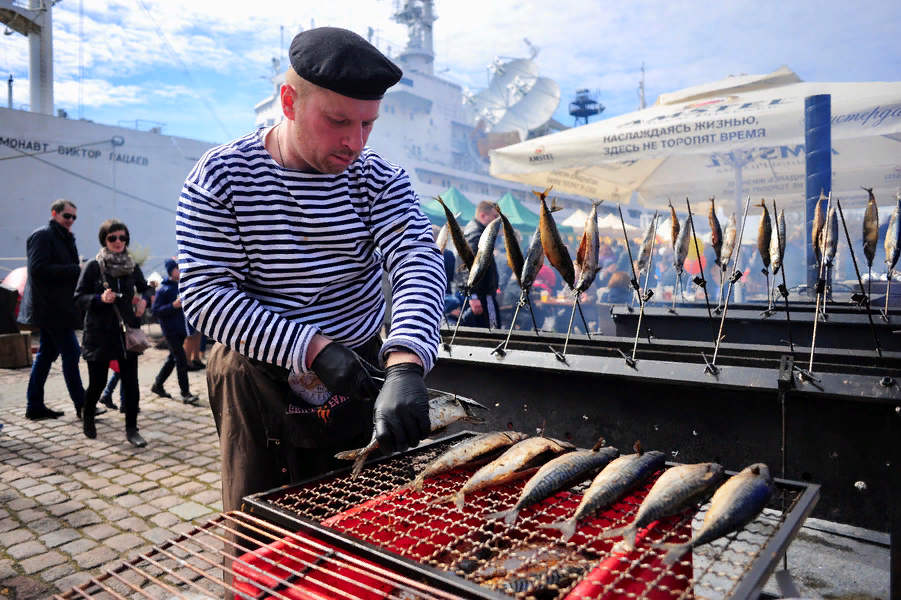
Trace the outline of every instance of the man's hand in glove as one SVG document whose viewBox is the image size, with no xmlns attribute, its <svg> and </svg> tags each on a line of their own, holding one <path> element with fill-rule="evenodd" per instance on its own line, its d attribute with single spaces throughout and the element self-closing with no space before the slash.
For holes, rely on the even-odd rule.
<svg viewBox="0 0 901 600">
<path fill-rule="evenodd" d="M 379 394 L 379 390 L 370 373 L 378 371 L 359 357 L 355 352 L 336 342 L 330 342 L 321 348 L 311 362 L 309 367 L 332 394 L 358 399 L 375 399 Z"/>
<path fill-rule="evenodd" d="M 384 383 L 376 401 L 374 409 L 375 432 L 380 448 L 386 455 L 417 446 L 430 432 L 428 393 L 423 379 L 424 370 L 421 365 L 411 362 L 400 362 L 388 366 Z"/>
</svg>

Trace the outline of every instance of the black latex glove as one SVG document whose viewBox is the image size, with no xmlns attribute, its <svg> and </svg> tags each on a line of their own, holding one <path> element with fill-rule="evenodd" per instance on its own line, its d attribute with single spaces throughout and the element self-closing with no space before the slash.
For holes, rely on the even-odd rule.
<svg viewBox="0 0 901 600">
<path fill-rule="evenodd" d="M 352 350 L 336 342 L 331 342 L 323 348 L 312 362 L 310 368 L 333 395 L 338 395 L 356 399 L 375 399 L 379 394 L 379 389 L 371 375 L 382 373 L 364 361 Z"/>
<path fill-rule="evenodd" d="M 428 391 L 424 382 L 424 368 L 416 363 L 400 363 L 387 367 L 385 379 L 375 404 L 374 411 L 375 432 L 380 448 L 386 455 L 417 446 L 430 432 Z"/>
</svg>

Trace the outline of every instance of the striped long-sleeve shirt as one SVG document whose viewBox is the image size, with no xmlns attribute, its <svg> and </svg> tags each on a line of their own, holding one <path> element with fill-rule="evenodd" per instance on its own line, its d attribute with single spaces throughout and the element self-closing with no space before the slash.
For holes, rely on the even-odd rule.
<svg viewBox="0 0 901 600">
<path fill-rule="evenodd" d="M 306 350 L 316 332 L 353 348 L 375 336 L 385 317 L 385 301 L 380 285 L 383 266 L 389 272 L 392 289 L 392 325 L 382 350 L 382 363 L 389 350 L 405 349 L 420 357 L 427 373 L 436 361 L 445 277 L 442 257 L 433 241 L 430 226 L 404 170 L 367 149 L 340 175 L 306 173 L 281 167 L 265 150 L 262 141 L 265 130 L 260 130 L 208 151 L 189 174 L 178 202 L 176 228 L 181 276 L 180 291 L 186 316 L 203 333 L 248 357 L 286 367 L 298 373 L 306 371 Z"/>
</svg>

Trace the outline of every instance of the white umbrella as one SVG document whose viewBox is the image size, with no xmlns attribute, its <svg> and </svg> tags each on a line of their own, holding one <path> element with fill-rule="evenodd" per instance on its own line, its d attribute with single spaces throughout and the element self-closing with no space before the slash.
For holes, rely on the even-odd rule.
<svg viewBox="0 0 901 600">
<path fill-rule="evenodd" d="M 646 109 L 491 151 L 491 175 L 543 188 L 553 184 L 555 191 L 627 203 L 635 191 L 645 207 L 664 208 L 668 198 L 691 198 L 702 213 L 703 200 L 715 195 L 721 201 L 748 196 L 774 198 L 782 208 L 805 200 L 804 100 L 807 96 L 831 93 L 833 190 L 847 207 L 868 197 L 858 186 L 873 187 L 878 198 L 893 195 L 901 179 L 901 83 L 804 83 L 785 66 L 770 75 L 731 78 L 662 96 L 656 105 Z M 729 200 L 722 203 L 725 214 L 741 210 Z"/>
<path fill-rule="evenodd" d="M 621 239 L 623 235 L 623 225 L 619 217 L 613 214 L 606 214 L 598 218 L 599 235 L 608 236 L 617 239 Z M 627 222 L 625 224 L 627 235 L 631 238 L 641 230 L 637 227 Z"/>
<path fill-rule="evenodd" d="M 582 209 L 578 209 L 564 220 L 561 225 L 570 227 L 581 230 L 585 228 L 585 224 L 589 214 Z"/>
</svg>

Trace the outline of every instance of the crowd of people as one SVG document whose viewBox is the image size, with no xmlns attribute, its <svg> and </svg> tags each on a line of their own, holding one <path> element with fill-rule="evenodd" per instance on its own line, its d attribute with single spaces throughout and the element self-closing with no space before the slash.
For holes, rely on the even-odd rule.
<svg viewBox="0 0 901 600">
<path fill-rule="evenodd" d="M 126 440 L 136 447 L 147 446 L 137 427 L 140 397 L 138 377 L 138 357 L 144 348 L 130 344 L 128 330 L 139 330 L 149 304 L 159 322 L 170 353 L 150 391 L 160 396 L 171 397 L 162 386 L 173 370 L 177 369 L 182 402 L 194 404 L 199 398 L 190 392 L 187 375 L 189 365 L 185 352 L 186 324 L 177 289 L 179 271 L 175 259 L 166 260 L 167 278 L 156 291 L 128 250 L 131 239 L 127 224 L 114 218 L 103 222 L 98 233 L 99 250 L 94 258 L 83 262 L 78 252 L 72 228 L 77 218 L 77 208 L 74 202 L 61 198 L 51 205 L 49 224 L 33 232 L 26 241 L 28 274 L 18 322 L 39 329 L 39 346 L 34 358 L 26 396 L 26 418 L 33 420 L 59 418 L 65 413 L 48 408 L 44 402 L 44 386 L 53 362 L 60 357 L 68 391 L 85 436 L 91 440 L 97 437 L 95 417 L 117 407 L 112 398 L 114 389 L 121 381 L 119 410 L 124 414 Z M 81 357 L 88 366 L 88 387 L 84 388 L 79 367 Z M 80 345 L 76 333 L 77 329 L 83 329 Z"/>
</svg>

